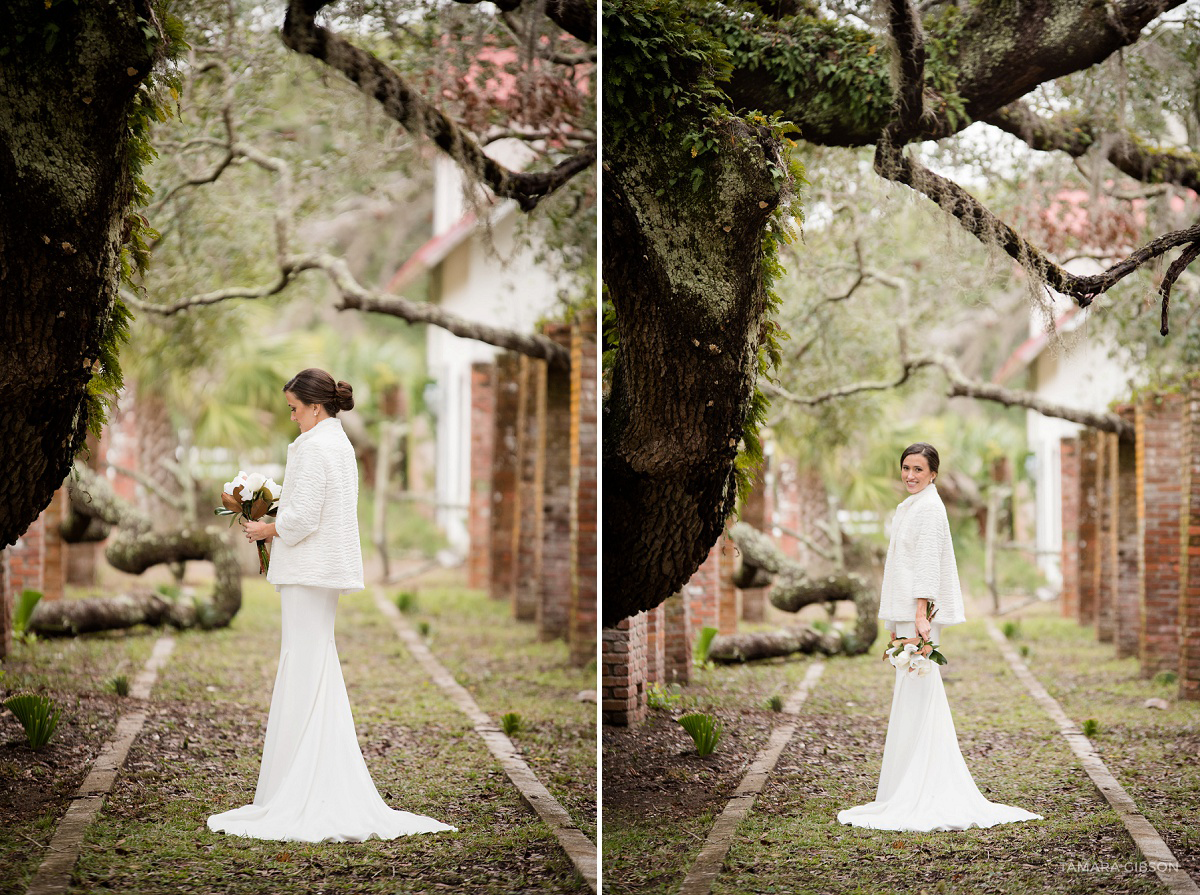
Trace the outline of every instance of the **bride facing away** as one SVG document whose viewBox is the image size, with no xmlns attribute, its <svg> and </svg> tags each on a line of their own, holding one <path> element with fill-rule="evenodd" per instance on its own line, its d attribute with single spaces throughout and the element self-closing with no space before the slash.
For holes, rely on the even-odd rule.
<svg viewBox="0 0 1200 895">
<path fill-rule="evenodd" d="M 364 579 L 357 519 L 358 476 L 354 452 L 336 413 L 354 407 L 352 388 L 321 369 L 306 369 L 285 384 L 284 393 L 300 433 L 289 447 L 276 522 L 252 521 L 243 523 L 248 540 L 274 542 L 267 577 L 280 593 L 282 620 L 280 659 L 270 707 L 260 772 L 252 804 L 209 817 L 207 825 L 213 831 L 260 839 L 313 842 L 366 840 L 456 829 L 434 819 L 390 808 L 379 795 L 361 753 L 334 638 L 335 613 L 340 594 L 364 589 Z"/>
<path fill-rule="evenodd" d="M 838 822 L 871 829 L 920 832 L 959 830 L 1042 818 L 1021 808 L 990 802 L 980 793 L 962 756 L 938 664 L 928 663 L 920 674 L 898 666 L 876 800 L 838 812 Z M 889 631 L 890 640 L 922 640 L 939 645 L 942 629 L 966 621 L 946 510 L 935 485 L 939 467 L 939 453 L 929 444 L 917 443 L 906 448 L 901 457 L 901 479 L 909 495 L 896 509 L 886 561 L 879 614 Z"/>
</svg>

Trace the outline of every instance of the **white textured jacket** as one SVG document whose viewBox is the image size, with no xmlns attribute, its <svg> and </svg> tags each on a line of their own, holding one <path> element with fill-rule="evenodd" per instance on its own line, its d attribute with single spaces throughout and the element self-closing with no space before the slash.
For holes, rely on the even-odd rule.
<svg viewBox="0 0 1200 895">
<path fill-rule="evenodd" d="M 916 601 L 922 597 L 934 603 L 938 611 L 935 621 L 943 625 L 959 624 L 965 621 L 963 602 L 946 510 L 934 484 L 930 483 L 924 489 L 902 501 L 895 514 L 885 567 L 878 618 L 892 622 L 913 622 L 916 615 Z"/>
<path fill-rule="evenodd" d="M 364 589 L 364 576 L 357 516 L 358 475 L 354 451 L 338 419 L 324 419 L 296 438 L 288 448 L 279 506 L 275 524 L 277 535 L 273 541 L 267 580 L 274 585 L 300 585 L 330 588 L 345 592 Z"/>
</svg>

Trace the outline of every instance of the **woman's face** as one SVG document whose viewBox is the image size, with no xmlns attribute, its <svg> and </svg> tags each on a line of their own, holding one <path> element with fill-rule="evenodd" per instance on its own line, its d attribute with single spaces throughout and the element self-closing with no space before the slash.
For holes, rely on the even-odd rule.
<svg viewBox="0 0 1200 895">
<path fill-rule="evenodd" d="M 320 406 L 306 404 L 299 400 L 293 392 L 285 391 L 285 397 L 291 413 L 289 418 L 297 424 L 301 433 L 305 433 L 315 425 L 320 419 Z"/>
<path fill-rule="evenodd" d="M 910 494 L 915 494 L 920 492 L 933 481 L 934 475 L 930 469 L 928 460 L 924 455 L 917 453 L 904 457 L 901 467 L 901 479 Z"/>
</svg>

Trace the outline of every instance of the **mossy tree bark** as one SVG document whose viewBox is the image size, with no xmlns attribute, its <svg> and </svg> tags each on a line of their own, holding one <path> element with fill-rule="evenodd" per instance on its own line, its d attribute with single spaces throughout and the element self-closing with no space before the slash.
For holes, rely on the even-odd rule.
<svg viewBox="0 0 1200 895">
<path fill-rule="evenodd" d="M 616 309 L 619 344 L 604 413 L 604 624 L 610 625 L 675 593 L 697 568 L 720 533 L 736 498 L 734 466 L 757 377 L 757 353 L 767 305 L 761 263 L 764 228 L 781 195 L 776 172 L 786 167 L 780 146 L 768 131 L 735 118 L 722 122 L 718 150 L 706 154 L 700 190 L 671 182 L 696 163 L 677 139 L 649 130 L 607 146 L 603 177 L 605 246 L 603 276 Z"/>
<path fill-rule="evenodd" d="M 149 590 L 115 596 L 39 603 L 30 622 L 30 630 L 43 635 L 77 634 L 132 627 L 136 625 L 213 628 L 226 626 L 240 609 L 242 597 L 240 567 L 231 535 L 224 525 L 185 525 L 169 530 L 152 530 L 151 517 L 122 501 L 108 486 L 106 480 L 78 463 L 75 475 L 68 482 L 72 511 L 62 529 L 65 541 L 88 537 L 105 525 L 117 527 L 117 534 L 105 551 L 110 565 L 129 574 L 140 574 L 155 565 L 207 559 L 214 565 L 214 588 L 211 600 L 177 600 Z"/>
<path fill-rule="evenodd" d="M 732 505 L 729 474 L 739 432 L 753 394 L 753 378 L 741 364 L 757 346 L 761 321 L 761 209 L 753 202 L 756 165 L 736 156 L 737 137 L 719 149 L 731 186 L 744 176 L 746 188 L 694 193 L 688 173 L 697 166 L 669 139 L 647 127 L 621 146 L 606 136 L 623 122 L 637 122 L 643 109 L 605 100 L 605 278 L 616 314 L 617 352 L 604 412 L 605 625 L 659 605 L 688 579 L 719 535 Z M 702 0 L 670 5 L 614 0 L 605 4 L 606 38 L 606 79 L 629 74 L 608 64 L 629 25 L 662 16 L 661 31 L 689 28 L 725 43 L 730 77 L 720 84 L 731 110 L 781 110 L 803 139 L 813 144 L 879 147 L 876 172 L 932 197 L 974 235 L 1007 251 L 1033 273 L 1085 306 L 1131 271 L 1182 246 L 1165 287 L 1200 253 L 1200 227 L 1161 237 L 1099 276 L 1081 279 L 1061 269 L 964 191 L 902 154 L 907 143 L 949 136 L 977 120 L 996 120 L 1034 147 L 1079 153 L 1109 124 L 1036 120 L 1020 115 L 1019 100 L 1046 81 L 1091 67 L 1139 40 L 1142 28 L 1182 0 L 1040 0 L 1018 5 L 1001 1 L 924 5 L 923 19 L 909 0 L 887 2 L 888 33 L 866 27 L 858 16 L 833 17 L 804 2 L 746 4 L 736 9 Z M 1160 150 L 1128 138 L 1119 145 L 1140 147 L 1136 165 L 1107 152 L 1125 172 L 1145 180 L 1189 184 L 1200 171 L 1200 154 Z M 692 85 L 664 77 L 663 94 L 685 93 Z"/>
<path fill-rule="evenodd" d="M 154 65 L 157 43 L 153 9 L 146 0 L 47 4 L 42 0 L 14 0 L 0 14 L 0 239 L 0 392 L 4 397 L 0 444 L 0 547 L 14 543 L 47 505 L 69 471 L 87 431 L 86 392 L 113 307 L 117 289 L 125 216 L 132 194 L 127 113 L 140 84 Z"/>
</svg>

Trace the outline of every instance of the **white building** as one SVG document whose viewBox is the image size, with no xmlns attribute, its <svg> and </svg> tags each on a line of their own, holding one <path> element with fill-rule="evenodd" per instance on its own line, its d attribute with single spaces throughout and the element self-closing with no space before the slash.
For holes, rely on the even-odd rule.
<svg viewBox="0 0 1200 895">
<path fill-rule="evenodd" d="M 549 272 L 535 262 L 534 249 L 519 246 L 520 212 L 512 201 L 490 203 L 485 199 L 472 203 L 465 194 L 462 172 L 450 158 L 439 154 L 435 161 L 435 189 L 432 238 L 401 266 L 389 285 L 389 291 L 401 292 L 407 284 L 427 273 L 430 277 L 429 300 L 461 318 L 532 333 L 538 320 L 548 316 L 557 301 L 558 284 Z M 436 520 L 455 552 L 465 556 L 469 546 L 467 520 L 470 485 L 471 364 L 489 361 L 501 350 L 479 341 L 460 338 L 437 326 L 427 327 L 427 368 L 436 385 L 426 397 L 436 416 Z M 522 167 L 519 153 L 529 151 L 514 140 L 490 144 L 488 152 L 509 167 Z"/>
<path fill-rule="evenodd" d="M 1066 310 L 1056 318 L 1054 328 L 1059 338 L 1054 339 L 1046 332 L 1040 314 L 1031 315 L 1030 336 L 1009 358 L 992 381 L 1002 384 L 1022 372 L 1027 372 L 1029 380 L 1024 387 L 1043 399 L 1069 407 L 1098 412 L 1109 411 L 1111 403 L 1129 398 L 1134 369 L 1131 360 L 1117 357 L 1110 342 L 1087 331 L 1088 310 L 1080 309 L 1066 299 L 1060 299 Z M 1033 476 L 1036 488 L 1036 544 L 1039 566 L 1053 588 L 1061 587 L 1062 505 L 1060 439 L 1073 436 L 1082 428 L 1079 424 L 1027 410 L 1027 444 L 1034 457 Z"/>
</svg>

